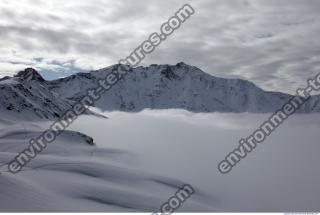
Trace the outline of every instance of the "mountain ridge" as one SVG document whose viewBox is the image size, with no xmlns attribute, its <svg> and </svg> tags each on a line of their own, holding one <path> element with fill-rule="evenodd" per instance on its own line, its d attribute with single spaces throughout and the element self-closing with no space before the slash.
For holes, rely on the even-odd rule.
<svg viewBox="0 0 320 215">
<path fill-rule="evenodd" d="M 291 95 L 279 92 L 265 91 L 260 88 L 250 81 L 239 79 L 229 79 L 212 76 L 196 67 L 181 62 L 175 65 L 159 65 L 153 64 L 147 67 L 140 66 L 134 68 L 130 68 L 130 72 L 108 91 L 102 97 L 94 106 L 105 111 L 116 111 L 136 112 L 146 109 L 184 109 L 193 112 L 232 112 L 239 113 L 243 112 L 258 113 L 263 113 L 274 112 L 292 97 Z M 18 72 L 14 77 L 7 77 L 0 79 L 0 89 L 6 89 L 7 93 L 0 93 L 0 108 L 9 110 L 7 111 L 20 110 L 15 106 L 27 107 L 37 112 L 41 112 L 44 118 L 54 118 L 59 116 L 76 102 L 86 95 L 87 90 L 94 88 L 98 85 L 98 80 L 104 78 L 119 67 L 119 63 L 109 67 L 84 73 L 77 73 L 67 77 L 50 81 L 46 80 L 34 68 L 28 68 L 23 71 Z M 298 111 L 302 113 L 320 112 L 320 96 L 314 96 Z M 11 98 L 11 103 L 3 101 L 7 94 L 13 94 L 12 89 L 16 90 L 13 86 L 19 86 L 17 94 L 15 98 L 20 94 L 20 104 L 16 104 L 13 98 Z M 31 88 L 38 89 L 32 92 Z M 36 94 L 39 98 L 33 98 Z"/>
</svg>

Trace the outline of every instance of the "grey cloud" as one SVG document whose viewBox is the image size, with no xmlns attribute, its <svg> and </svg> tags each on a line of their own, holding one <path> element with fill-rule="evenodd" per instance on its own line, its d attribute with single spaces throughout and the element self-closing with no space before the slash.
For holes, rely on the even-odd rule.
<svg viewBox="0 0 320 215">
<path fill-rule="evenodd" d="M 210 74 L 226 77 L 238 77 L 248 79 L 266 89 L 293 92 L 295 88 L 302 85 L 306 79 L 315 74 L 320 67 L 319 55 L 320 43 L 317 39 L 320 32 L 320 1 L 316 0 L 303 1 L 299 0 L 192 0 L 188 2 L 195 8 L 196 14 L 189 20 L 143 62 L 144 65 L 155 63 L 173 63 L 183 61 L 199 67 Z M 126 56 L 153 32 L 159 30 L 161 23 L 165 21 L 179 8 L 186 2 L 179 0 L 170 1 L 150 0 L 133 1 L 125 0 L 120 1 L 110 0 L 94 0 L 90 1 L 74 0 L 65 1 L 59 0 L 18 1 L 12 0 L 0 6 L 0 27 L 0 49 L 12 49 L 29 60 L 39 57 L 46 59 L 54 59 L 54 56 L 65 61 L 82 61 L 88 63 L 87 67 L 98 69 L 101 65 L 108 66 Z M 78 65 L 73 67 L 65 67 L 66 75 L 75 71 L 82 71 Z M 40 67 L 46 74 L 57 72 L 48 63 L 48 68 Z M 0 61 L 16 63 L 10 60 L 10 56 L 0 55 Z M 58 72 L 61 76 L 64 66 L 60 64 Z M 42 62 L 33 61 L 35 65 Z M 14 9 L 20 7 L 19 11 Z"/>
</svg>

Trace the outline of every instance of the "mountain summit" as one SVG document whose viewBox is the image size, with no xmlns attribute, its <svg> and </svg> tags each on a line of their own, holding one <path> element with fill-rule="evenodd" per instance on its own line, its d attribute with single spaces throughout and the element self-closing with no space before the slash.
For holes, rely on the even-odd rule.
<svg viewBox="0 0 320 215">
<path fill-rule="evenodd" d="M 39 81 L 40 82 L 44 82 L 45 80 L 35 69 L 31 68 L 27 68 L 23 71 L 18 72 L 18 74 L 14 77 L 18 77 L 28 81 L 33 80 Z"/>
<path fill-rule="evenodd" d="M 16 76 L 12 77 L 6 77 L 0 80 L 0 111 L 3 115 L 20 119 L 26 119 L 30 120 L 35 119 L 54 119 L 62 116 L 65 112 L 71 108 L 74 101 L 69 100 L 64 98 L 58 94 L 50 91 L 46 82 L 36 70 L 29 68 L 23 71 L 19 72 Z"/>
</svg>

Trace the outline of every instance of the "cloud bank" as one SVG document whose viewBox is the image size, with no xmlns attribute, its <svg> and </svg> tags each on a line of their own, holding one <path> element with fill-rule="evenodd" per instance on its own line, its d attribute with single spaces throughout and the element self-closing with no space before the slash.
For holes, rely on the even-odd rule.
<svg viewBox="0 0 320 215">
<path fill-rule="evenodd" d="M 92 137 L 99 148 L 116 149 L 130 152 L 128 156 L 122 157 L 120 161 L 137 169 L 163 176 L 176 178 L 190 184 L 200 191 L 204 191 L 210 198 L 209 204 L 219 211 L 300 211 L 318 211 L 320 187 L 318 186 L 320 178 L 318 168 L 320 160 L 319 153 L 320 146 L 319 141 L 319 114 L 301 114 L 294 115 L 289 119 L 262 143 L 258 144 L 256 149 L 244 159 L 228 174 L 221 174 L 216 167 L 223 157 L 237 146 L 240 138 L 247 137 L 262 122 L 269 117 L 269 114 L 250 114 L 192 113 L 182 110 L 145 110 L 139 113 L 105 112 L 109 119 L 102 119 L 90 116 L 82 116 L 71 126 L 72 130 L 80 131 Z"/>
</svg>

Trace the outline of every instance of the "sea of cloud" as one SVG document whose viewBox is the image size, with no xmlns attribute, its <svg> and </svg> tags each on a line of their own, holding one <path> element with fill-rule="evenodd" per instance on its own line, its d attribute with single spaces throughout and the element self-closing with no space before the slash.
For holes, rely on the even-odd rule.
<svg viewBox="0 0 320 215">
<path fill-rule="evenodd" d="M 124 163 L 134 169 L 141 170 L 168 177 L 176 178 L 191 184 L 199 190 L 205 191 L 208 200 L 217 210 L 225 211 L 318 211 L 320 192 L 319 183 L 320 177 L 319 162 L 320 164 L 319 124 L 320 118 L 318 114 L 306 114 L 296 115 L 289 119 L 263 143 L 262 143 L 228 174 L 224 175 L 218 172 L 217 165 L 230 151 L 236 147 L 240 138 L 248 136 L 255 128 L 269 116 L 268 114 L 258 114 L 192 113 L 182 110 L 146 110 L 138 113 L 104 112 L 108 119 L 101 119 L 89 116 L 82 116 L 71 128 L 93 136 L 99 148 L 110 148 L 119 149 L 129 152 L 132 156 L 122 159 Z"/>
</svg>

